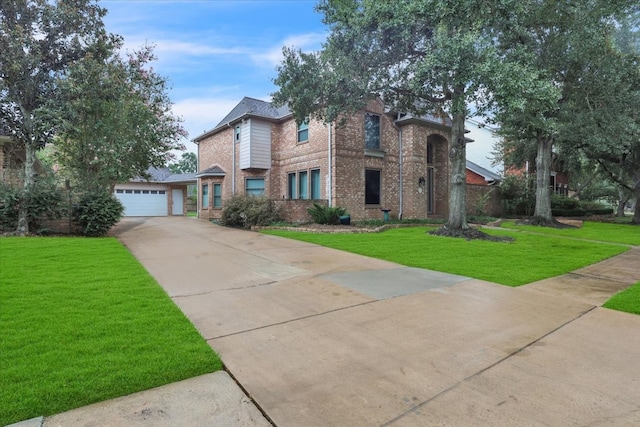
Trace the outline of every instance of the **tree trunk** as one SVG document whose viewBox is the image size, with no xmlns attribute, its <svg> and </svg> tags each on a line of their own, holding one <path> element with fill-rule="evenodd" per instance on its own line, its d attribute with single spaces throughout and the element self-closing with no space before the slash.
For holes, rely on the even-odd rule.
<svg viewBox="0 0 640 427">
<path fill-rule="evenodd" d="M 552 151 L 552 138 L 538 137 L 538 149 L 536 159 L 536 198 L 534 214 L 534 221 L 542 223 L 552 223 L 553 219 L 551 209 L 551 202 L 550 179 Z"/>
<path fill-rule="evenodd" d="M 469 229 L 466 218 L 466 143 L 464 137 L 465 113 L 461 107 L 459 112 L 455 108 L 452 117 L 452 138 L 449 156 L 451 169 L 450 174 L 449 211 L 447 228 L 451 230 L 462 230 Z M 454 96 L 463 97 L 463 90 L 461 94 L 459 89 L 455 89 Z M 456 100 L 454 99 L 454 105 L 456 105 Z"/>
<path fill-rule="evenodd" d="M 640 198 L 640 169 L 633 174 L 634 188 L 635 202 L 634 215 L 632 219 L 632 224 L 640 225 L 640 202 L 639 204 Z"/>
<path fill-rule="evenodd" d="M 23 198 L 19 205 L 17 226 L 16 231 L 17 234 L 23 236 L 29 233 L 28 210 L 27 198 L 29 197 L 30 190 L 35 181 L 35 164 L 36 152 L 35 141 L 33 141 L 33 125 L 31 112 L 22 110 L 25 130 L 26 130 L 23 143 L 25 151 Z"/>
<path fill-rule="evenodd" d="M 625 215 L 625 207 L 631 196 L 630 197 L 629 193 L 622 188 L 618 188 L 619 193 L 619 197 L 617 209 L 616 217 L 624 217 Z"/>
</svg>

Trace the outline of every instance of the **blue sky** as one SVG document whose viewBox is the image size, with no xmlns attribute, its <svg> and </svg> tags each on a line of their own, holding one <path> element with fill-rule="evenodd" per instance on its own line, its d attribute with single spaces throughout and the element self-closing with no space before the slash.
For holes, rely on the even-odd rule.
<svg viewBox="0 0 640 427">
<path fill-rule="evenodd" d="M 271 80 L 276 76 L 275 68 L 281 60 L 282 46 L 295 46 L 307 51 L 318 50 L 328 34 L 320 16 L 314 9 L 316 1 L 297 0 L 103 0 L 99 4 L 109 12 L 104 20 L 108 31 L 124 37 L 126 50 L 134 50 L 147 43 L 154 44 L 158 59 L 153 65 L 154 70 L 169 79 L 171 87 L 170 95 L 174 105 L 174 112 L 182 117 L 190 139 L 213 127 L 245 96 L 268 100 L 275 87 Z M 187 150 L 196 152 L 196 147 L 190 141 L 186 141 Z"/>
</svg>

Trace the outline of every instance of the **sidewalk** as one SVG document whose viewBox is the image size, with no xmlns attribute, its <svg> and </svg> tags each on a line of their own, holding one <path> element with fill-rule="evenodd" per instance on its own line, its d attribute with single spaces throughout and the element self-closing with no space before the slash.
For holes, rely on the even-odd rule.
<svg viewBox="0 0 640 427">
<path fill-rule="evenodd" d="M 190 218 L 127 219 L 120 227 L 118 236 L 162 286 L 221 357 L 228 371 L 276 426 L 379 425 L 640 425 L 640 317 L 598 307 L 614 292 L 640 280 L 640 249 L 633 249 L 622 255 L 567 275 L 516 288 L 511 288 L 469 278 L 415 269 L 292 240 L 219 227 Z M 228 392 L 202 391 L 196 387 L 187 392 L 179 384 L 167 386 L 161 393 L 150 389 L 140 402 L 155 408 L 153 414 L 169 414 L 170 425 L 264 425 L 269 422 L 247 401 L 233 397 L 228 404 L 233 408 L 252 408 L 237 421 L 217 422 L 216 413 L 230 408 L 214 402 Z M 143 406 L 126 403 L 121 398 L 46 419 L 43 425 L 148 425 L 138 418 L 129 418 Z M 171 393 L 184 413 L 203 413 L 199 421 L 179 417 L 171 406 Z M 225 381 L 229 395 L 237 396 L 237 385 Z M 194 380 L 209 388 L 209 376 Z"/>
</svg>

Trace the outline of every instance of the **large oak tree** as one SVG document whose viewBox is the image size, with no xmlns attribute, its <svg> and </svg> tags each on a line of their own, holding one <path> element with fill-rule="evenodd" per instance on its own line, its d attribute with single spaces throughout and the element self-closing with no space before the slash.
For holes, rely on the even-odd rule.
<svg viewBox="0 0 640 427">
<path fill-rule="evenodd" d="M 342 114 L 360 109 L 371 97 L 378 96 L 394 111 L 420 115 L 425 113 L 448 114 L 453 121 L 449 155 L 450 165 L 450 188 L 448 220 L 443 230 L 454 235 L 467 228 L 465 175 L 466 159 L 464 128 L 468 104 L 484 100 L 486 75 L 501 64 L 494 48 L 495 29 L 518 13 L 520 1 L 507 0 L 496 2 L 469 0 L 453 2 L 442 0 L 418 0 L 389 2 L 374 0 L 322 0 L 317 7 L 330 31 L 328 38 L 321 51 L 312 54 L 286 48 L 275 82 L 280 88 L 272 97 L 277 104 L 289 104 L 299 122 L 310 116 L 329 122 L 338 122 Z"/>
</svg>

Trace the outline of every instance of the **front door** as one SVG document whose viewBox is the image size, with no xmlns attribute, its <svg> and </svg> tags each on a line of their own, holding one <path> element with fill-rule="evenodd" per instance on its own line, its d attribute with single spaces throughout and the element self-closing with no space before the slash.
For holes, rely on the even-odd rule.
<svg viewBox="0 0 640 427">
<path fill-rule="evenodd" d="M 172 215 L 184 215 L 184 208 L 183 189 L 172 189 Z"/>
</svg>

